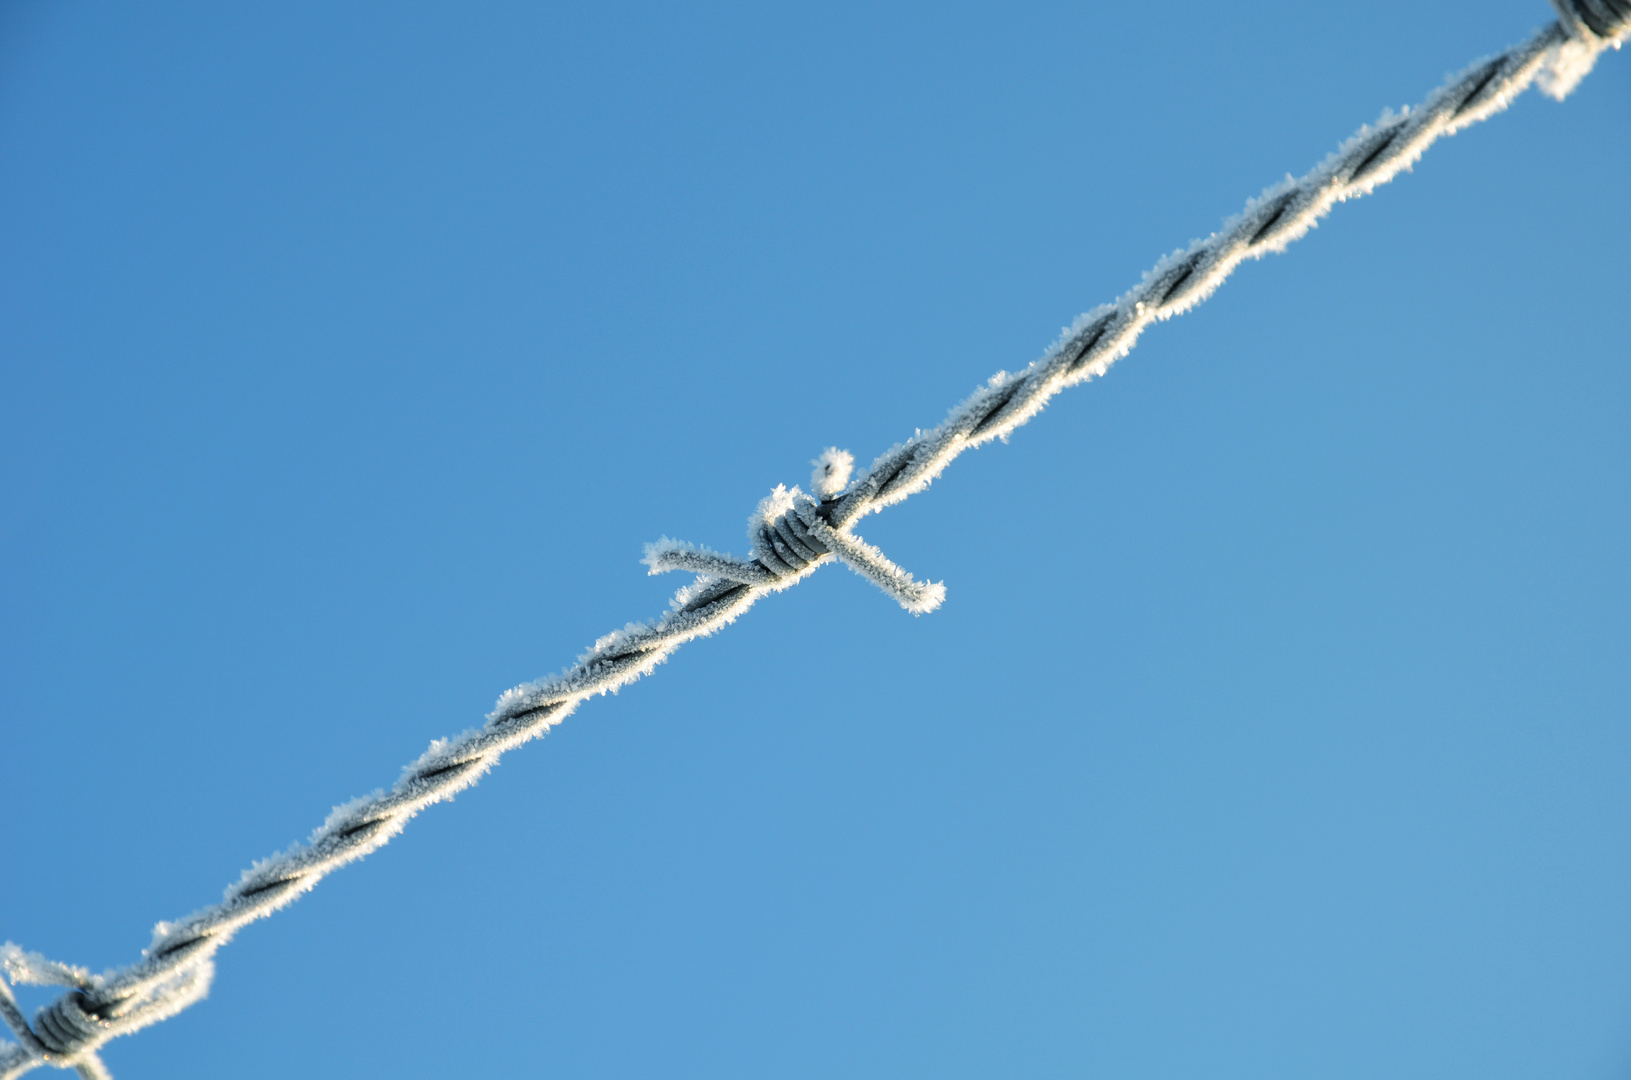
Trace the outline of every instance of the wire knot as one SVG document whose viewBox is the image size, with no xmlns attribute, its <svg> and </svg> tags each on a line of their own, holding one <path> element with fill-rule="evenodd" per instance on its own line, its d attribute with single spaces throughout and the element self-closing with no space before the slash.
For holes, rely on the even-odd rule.
<svg viewBox="0 0 1631 1080">
<path fill-rule="evenodd" d="M 644 560 L 653 574 L 678 569 L 746 585 L 778 590 L 794 584 L 823 563 L 836 559 L 875 584 L 915 615 L 935 610 L 945 599 L 944 584 L 920 582 L 846 527 L 835 527 L 828 517 L 840 491 L 830 491 L 827 501 L 819 501 L 797 488 L 780 485 L 758 505 L 747 526 L 753 558 L 746 560 L 665 537 L 647 546 Z M 847 454 L 829 449 L 817 463 L 845 458 L 843 474 L 848 479 Z"/>
<path fill-rule="evenodd" d="M 790 490 L 779 485 L 761 504 L 749 521 L 749 541 L 757 561 L 779 580 L 799 577 L 832 552 L 832 547 L 817 534 L 826 523 L 820 514 L 820 505 L 796 487 Z"/>
<path fill-rule="evenodd" d="M 31 1061 L 76 1070 L 83 1077 L 105 1080 L 109 1075 L 94 1050 L 114 1034 L 112 1023 L 98 1015 L 90 997 L 100 982 L 83 968 L 52 961 L 6 941 L 0 948 L 0 1018 L 21 1039 L 22 1048 L 12 1047 L 9 1054 L 0 1049 L 0 1075 L 15 1076 L 14 1069 Z M 71 988 L 37 1012 L 31 1025 L 22 1014 L 8 984 L 62 985 Z"/>
<path fill-rule="evenodd" d="M 86 1048 L 97 1046 L 107 1038 L 108 1023 L 87 1012 L 84 1006 L 88 1004 L 82 991 L 75 991 L 60 996 L 36 1013 L 33 1026 L 35 1037 L 47 1052 L 62 1058 L 70 1058 Z"/>
</svg>

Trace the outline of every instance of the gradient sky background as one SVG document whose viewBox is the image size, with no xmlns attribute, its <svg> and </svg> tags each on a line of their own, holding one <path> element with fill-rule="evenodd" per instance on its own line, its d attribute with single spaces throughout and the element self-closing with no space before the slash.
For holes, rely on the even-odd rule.
<svg viewBox="0 0 1631 1080">
<path fill-rule="evenodd" d="M 482 784 L 224 949 L 210 1000 L 104 1052 L 119 1079 L 221 1077 L 1623 1077 L 1631 1067 L 1631 260 L 1631 57 L 1610 53 L 1566 104 L 1528 94 L 1509 112 L 1435 147 L 1413 173 L 1336 213 L 1286 255 L 1246 266 L 1200 310 L 1150 331 L 1129 360 L 861 530 L 901 565 L 949 586 L 946 607 L 918 620 L 843 568 L 827 570 L 511 757 Z M 433 739 L 477 723 L 502 689 L 561 668 L 600 633 L 661 611 L 678 579 L 644 577 L 640 544 L 665 534 L 740 552 L 753 504 L 831 443 L 869 460 L 1003 369 L 1030 362 L 1061 326 L 1369 121 L 1550 19 L 1544 0 L 1104 4 L 99 5 L 11 0 L 0 22 L 0 937 L 95 970 L 135 961 L 152 925 L 214 901 L 251 861 L 305 836 L 334 804 L 388 782 Z"/>
</svg>

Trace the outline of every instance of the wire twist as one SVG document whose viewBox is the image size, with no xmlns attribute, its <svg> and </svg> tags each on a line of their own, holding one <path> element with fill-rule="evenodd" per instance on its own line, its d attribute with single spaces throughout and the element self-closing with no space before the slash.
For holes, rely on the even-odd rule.
<svg viewBox="0 0 1631 1080">
<path fill-rule="evenodd" d="M 11 1080 L 42 1064 L 74 1069 L 89 1080 L 109 1077 L 95 1051 L 109 1040 L 172 1016 L 208 994 L 215 953 L 238 929 L 293 902 L 329 873 L 382 847 L 417 813 L 475 783 L 504 753 L 558 725 L 589 697 L 610 692 L 648 673 L 683 644 L 729 625 L 765 594 L 792 586 L 827 562 L 842 561 L 919 615 L 943 601 L 944 585 L 918 582 L 852 531 L 859 520 L 924 490 L 959 454 L 1013 433 L 1061 390 L 1100 375 L 1133 347 L 1144 328 L 1203 302 L 1243 260 L 1285 250 L 1338 202 L 1367 194 L 1413 164 L 1433 141 L 1493 115 L 1536 80 L 1559 100 L 1571 90 L 1603 49 L 1621 45 L 1631 25 L 1631 0 L 1552 0 L 1561 17 L 1520 44 L 1466 68 L 1418 106 L 1365 125 L 1311 172 L 1271 187 L 1215 233 L 1163 259 L 1127 294 L 1080 317 L 1040 359 L 1018 374 L 998 373 L 939 424 L 887 450 L 852 481 L 848 454 L 830 449 L 818 460 L 813 486 L 821 498 L 778 486 L 749 519 L 752 559 L 740 559 L 664 538 L 646 548 L 650 571 L 687 570 L 698 576 L 675 594 L 669 611 L 652 622 L 628 625 L 603 637 L 563 674 L 506 691 L 481 727 L 433 743 L 391 786 L 337 807 L 306 842 L 253 864 L 217 903 L 173 923 L 159 923 L 141 960 L 127 968 L 96 976 L 5 944 L 0 963 L 9 981 L 64 985 L 71 989 L 26 1021 L 4 981 L 0 981 L 0 1014 L 21 1042 L 0 1045 L 0 1080 Z"/>
</svg>

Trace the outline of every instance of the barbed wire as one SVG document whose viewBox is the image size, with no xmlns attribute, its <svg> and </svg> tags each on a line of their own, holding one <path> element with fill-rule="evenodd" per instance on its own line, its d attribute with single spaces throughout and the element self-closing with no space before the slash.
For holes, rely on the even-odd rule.
<svg viewBox="0 0 1631 1080">
<path fill-rule="evenodd" d="M 384 846 L 420 811 L 472 785 L 508 751 L 544 734 L 592 696 L 613 691 L 647 674 L 682 645 L 732 623 L 762 596 L 792 586 L 827 562 L 843 562 L 918 615 L 942 603 L 944 585 L 919 582 L 854 533 L 857 522 L 923 490 L 960 454 L 1007 435 L 1036 415 L 1056 393 L 1105 373 L 1152 323 L 1178 315 L 1206 299 L 1242 261 L 1285 250 L 1338 202 L 1368 194 L 1412 165 L 1433 142 L 1499 112 L 1535 81 L 1561 101 L 1606 47 L 1619 47 L 1631 27 L 1631 0 L 1553 0 L 1560 17 L 1522 43 L 1468 67 L 1413 108 L 1362 127 L 1314 170 L 1269 188 L 1214 234 L 1160 260 L 1133 290 L 1081 316 L 1041 358 L 1018 374 L 998 373 L 936 426 L 888 449 L 853 481 L 851 456 L 833 447 L 819 457 L 810 493 L 778 486 L 748 521 L 752 558 L 740 559 L 666 538 L 647 546 L 646 562 L 653 573 L 679 569 L 697 574 L 659 619 L 608 633 L 563 674 L 506 691 L 481 727 L 432 744 L 390 787 L 337 807 L 305 843 L 257 862 L 226 890 L 223 901 L 172 923 L 159 923 L 141 961 L 103 976 L 49 960 L 8 943 L 0 950 L 0 1014 L 21 1042 L 0 1045 L 0 1080 L 11 1080 L 42 1064 L 75 1069 L 88 1080 L 110 1077 L 95 1051 L 109 1040 L 170 1017 L 206 996 L 213 974 L 213 955 L 243 926 L 287 906 L 333 871 Z M 5 981 L 69 987 L 28 1023 Z"/>
</svg>

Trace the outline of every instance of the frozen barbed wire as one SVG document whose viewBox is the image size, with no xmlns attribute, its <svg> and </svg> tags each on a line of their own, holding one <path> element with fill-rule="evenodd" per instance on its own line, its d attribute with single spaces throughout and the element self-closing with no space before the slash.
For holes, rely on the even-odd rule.
<svg viewBox="0 0 1631 1080">
<path fill-rule="evenodd" d="M 1433 141 L 1498 113 L 1533 82 L 1559 101 L 1579 83 L 1605 48 L 1621 46 L 1631 25 L 1631 0 L 1552 0 L 1561 17 L 1524 42 L 1466 68 L 1413 109 L 1390 113 L 1355 133 L 1308 174 L 1272 186 L 1210 236 L 1162 259 L 1126 294 L 1079 317 L 1039 359 L 1017 374 L 1000 372 L 934 427 L 892 447 L 852 480 L 853 456 L 830 447 L 813 463 L 812 494 L 780 486 L 758 506 L 749 521 L 750 558 L 742 559 L 664 537 L 645 549 L 651 573 L 682 569 L 698 576 L 676 593 L 665 615 L 604 635 L 565 672 L 506 691 L 482 726 L 433 743 L 391 786 L 338 806 L 306 842 L 253 864 L 218 902 L 173 923 L 159 923 L 140 962 L 99 976 L 6 944 L 0 951 L 0 1014 L 21 1042 L 0 1044 L 0 1080 L 11 1080 L 40 1065 L 72 1068 L 90 1080 L 109 1075 L 95 1051 L 107 1041 L 172 1016 L 208 994 L 215 952 L 240 928 L 293 902 L 329 873 L 382 847 L 418 812 L 472 785 L 510 749 L 544 734 L 592 696 L 612 692 L 651 671 L 681 645 L 729 625 L 766 593 L 791 587 L 826 562 L 842 561 L 919 615 L 944 601 L 944 585 L 919 582 L 854 533 L 855 523 L 926 488 L 959 454 L 1013 433 L 1061 390 L 1105 373 L 1151 323 L 1185 312 L 1208 297 L 1242 261 L 1285 249 L 1339 202 L 1367 194 L 1411 166 Z M 6 983 L 67 986 L 64 993 L 27 1022 Z"/>
</svg>

